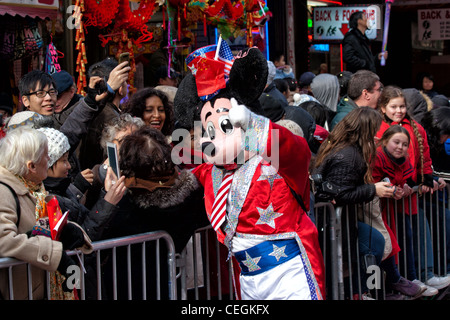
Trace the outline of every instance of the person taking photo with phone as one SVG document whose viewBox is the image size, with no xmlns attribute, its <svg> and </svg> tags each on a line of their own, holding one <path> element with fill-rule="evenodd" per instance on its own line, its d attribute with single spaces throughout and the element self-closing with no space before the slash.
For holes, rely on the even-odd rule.
<svg viewBox="0 0 450 320">
<path fill-rule="evenodd" d="M 100 110 L 91 123 L 86 134 L 82 139 L 79 151 L 80 166 L 82 170 L 89 168 L 93 168 L 96 164 L 102 163 L 106 158 L 106 152 L 99 143 L 104 126 L 112 119 L 118 117 L 122 113 L 120 102 L 127 94 L 127 85 L 128 75 L 130 68 L 127 61 L 118 64 L 116 60 L 111 58 L 107 58 L 92 65 L 88 70 L 89 84 L 87 91 L 87 96 L 91 98 L 85 103 L 94 103 L 98 105 Z"/>
</svg>

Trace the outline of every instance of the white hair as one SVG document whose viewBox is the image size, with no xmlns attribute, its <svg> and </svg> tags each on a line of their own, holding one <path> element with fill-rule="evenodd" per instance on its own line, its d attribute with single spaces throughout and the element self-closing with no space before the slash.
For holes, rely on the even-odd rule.
<svg viewBox="0 0 450 320">
<path fill-rule="evenodd" d="M 107 143 L 108 142 L 113 142 L 117 133 L 128 129 L 129 128 L 135 127 L 138 129 L 145 125 L 144 121 L 140 117 L 135 117 L 128 113 L 123 113 L 118 117 L 113 119 L 106 124 L 102 132 L 100 143 L 105 152 Z"/>
<path fill-rule="evenodd" d="M 10 131 L 9 130 L 5 137 L 0 140 L 0 165 L 15 175 L 23 176 L 28 173 L 27 162 L 30 161 L 36 163 L 40 161 L 44 155 L 44 151 L 47 144 L 47 137 L 43 133 L 28 127 L 20 127 Z"/>
</svg>

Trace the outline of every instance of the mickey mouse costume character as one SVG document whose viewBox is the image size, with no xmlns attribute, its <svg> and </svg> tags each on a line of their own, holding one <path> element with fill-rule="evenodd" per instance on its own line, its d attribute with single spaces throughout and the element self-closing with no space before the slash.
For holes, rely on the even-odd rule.
<svg viewBox="0 0 450 320">
<path fill-rule="evenodd" d="M 324 264 L 318 240 L 317 229 L 306 213 L 309 208 L 309 191 L 308 168 L 311 155 L 306 140 L 275 124 L 250 109 L 262 93 L 267 79 L 267 62 L 260 50 L 254 47 L 241 51 L 234 58 L 226 42 L 220 39 L 218 44 L 197 49 L 187 57 L 186 61 L 191 71 L 180 84 L 174 100 L 175 115 L 185 128 L 192 128 L 194 120 L 200 119 L 205 133 L 200 141 L 206 162 L 196 167 L 193 172 L 204 187 L 206 212 L 220 242 L 224 243 L 239 263 L 241 273 L 240 278 L 241 299 L 324 299 L 325 293 Z M 305 200 L 306 206 L 296 199 L 296 195 Z"/>
</svg>

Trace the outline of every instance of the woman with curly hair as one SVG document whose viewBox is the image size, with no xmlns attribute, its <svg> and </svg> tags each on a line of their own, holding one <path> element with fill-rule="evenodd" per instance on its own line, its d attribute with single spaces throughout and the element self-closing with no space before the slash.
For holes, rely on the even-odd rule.
<svg viewBox="0 0 450 320">
<path fill-rule="evenodd" d="M 172 134 L 174 123 L 174 119 L 173 106 L 170 102 L 166 94 L 163 92 L 154 88 L 148 87 L 139 90 L 131 96 L 131 97 L 124 106 L 123 111 L 125 113 L 129 113 L 133 116 L 141 118 L 145 123 L 145 124 L 162 132 L 167 137 Z"/>
</svg>

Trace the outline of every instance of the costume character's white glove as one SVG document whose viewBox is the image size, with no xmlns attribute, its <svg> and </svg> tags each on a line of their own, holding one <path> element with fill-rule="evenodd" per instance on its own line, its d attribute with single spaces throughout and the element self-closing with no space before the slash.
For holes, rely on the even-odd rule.
<svg viewBox="0 0 450 320">
<path fill-rule="evenodd" d="M 230 100 L 232 107 L 229 112 L 229 118 L 231 122 L 231 124 L 235 127 L 241 128 L 245 131 L 247 130 L 251 116 L 251 111 L 244 105 L 239 105 L 235 98 L 231 98 Z"/>
</svg>

